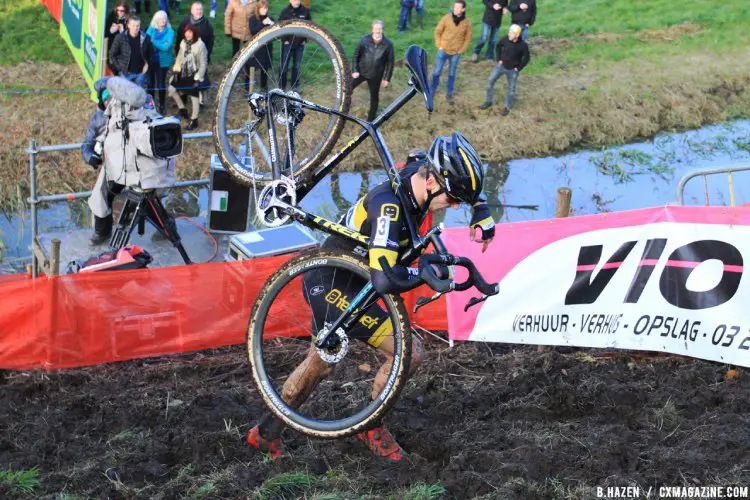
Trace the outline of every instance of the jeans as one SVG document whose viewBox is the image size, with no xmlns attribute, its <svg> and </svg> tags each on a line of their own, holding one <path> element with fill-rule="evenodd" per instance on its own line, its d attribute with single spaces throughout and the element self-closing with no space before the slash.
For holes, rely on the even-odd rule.
<svg viewBox="0 0 750 500">
<path fill-rule="evenodd" d="M 159 10 L 163 10 L 169 17 L 169 0 L 158 0 Z"/>
<path fill-rule="evenodd" d="M 440 48 L 437 53 L 434 72 L 433 71 L 431 86 L 431 93 L 434 95 L 439 83 L 441 73 L 446 62 L 449 62 L 449 68 L 447 88 L 447 96 L 453 96 L 458 65 L 460 57 L 460 54 L 448 55 Z"/>
<path fill-rule="evenodd" d="M 281 61 L 280 82 L 281 88 L 286 90 L 287 86 L 287 76 L 290 59 L 292 63 L 291 77 L 292 81 L 291 89 L 296 91 L 299 87 L 301 75 L 298 73 L 301 67 L 304 48 L 304 44 L 299 45 L 296 49 L 292 49 L 292 44 L 284 44 L 282 47 Z"/>
<path fill-rule="evenodd" d="M 352 90 L 364 82 L 367 82 L 370 94 L 370 108 L 369 108 L 367 120 L 371 122 L 376 118 L 379 104 L 379 94 L 382 78 L 375 78 L 367 79 L 361 75 L 352 81 Z"/>
<path fill-rule="evenodd" d="M 410 13 L 411 8 L 402 6 L 400 12 L 398 24 L 398 31 L 403 33 L 406 29 L 406 27 L 409 11 Z"/>
<path fill-rule="evenodd" d="M 211 0 L 210 6 L 210 10 L 215 11 L 217 8 L 217 0 Z M 224 8 L 225 12 L 228 6 L 228 0 L 225 0 L 225 10 Z"/>
<path fill-rule="evenodd" d="M 474 50 L 475 54 L 479 55 L 485 43 L 488 43 L 486 55 L 486 60 L 493 60 L 494 51 L 497 35 L 499 30 L 499 26 L 493 27 L 483 22 L 482 32 L 481 36 Z"/>
<path fill-rule="evenodd" d="M 501 76 L 506 75 L 508 82 L 508 94 L 507 94 L 505 107 L 510 109 L 514 103 L 518 76 L 518 72 L 512 69 L 507 69 L 500 64 L 496 64 L 489 78 L 486 93 L 486 102 L 492 103 L 493 101 L 494 86 L 496 82 Z"/>
<path fill-rule="evenodd" d="M 521 35 L 521 39 L 524 41 L 528 40 L 527 39 L 529 28 L 528 26 L 524 25 L 522 27 Z"/>
<path fill-rule="evenodd" d="M 122 73 L 118 76 L 120 76 L 138 85 L 145 90 L 146 86 L 146 73 Z"/>
<path fill-rule="evenodd" d="M 416 3 L 416 11 L 418 15 L 423 15 L 424 13 L 424 1 L 426 0 L 417 0 Z"/>
</svg>

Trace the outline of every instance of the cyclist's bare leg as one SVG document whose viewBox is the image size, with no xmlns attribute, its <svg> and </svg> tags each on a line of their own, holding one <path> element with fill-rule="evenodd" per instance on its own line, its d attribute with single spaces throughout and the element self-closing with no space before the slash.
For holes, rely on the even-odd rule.
<svg viewBox="0 0 750 500">
<path fill-rule="evenodd" d="M 381 392 L 385 384 L 393 362 L 394 342 L 392 337 L 384 340 L 378 349 L 388 356 L 386 360 L 380 368 L 374 379 L 372 391 L 372 399 L 375 399 Z M 411 360 L 409 373 L 410 377 L 418 368 L 423 358 L 423 347 L 421 339 L 412 335 L 412 347 Z"/>
</svg>

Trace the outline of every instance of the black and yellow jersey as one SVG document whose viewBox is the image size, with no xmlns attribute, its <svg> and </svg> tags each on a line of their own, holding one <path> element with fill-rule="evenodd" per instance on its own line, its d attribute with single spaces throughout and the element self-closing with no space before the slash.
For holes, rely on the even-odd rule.
<svg viewBox="0 0 750 500">
<path fill-rule="evenodd" d="M 418 207 L 411 190 L 411 176 L 417 172 L 421 162 L 412 162 L 399 171 L 402 186 L 410 202 L 410 206 L 404 207 L 400 199 L 394 192 L 389 182 L 382 183 L 374 188 L 365 196 L 359 200 L 349 209 L 340 222 L 348 228 L 369 237 L 369 247 L 367 251 L 367 259 L 373 275 L 373 282 L 381 293 L 387 288 L 383 282 L 382 269 L 379 259 L 383 256 L 400 278 L 408 278 L 408 271 L 404 266 L 397 266 L 398 259 L 405 250 L 411 246 L 411 237 L 407 223 L 407 217 L 411 219 L 415 229 L 419 227 L 426 214 L 426 210 Z M 326 245 L 352 247 L 351 241 L 332 235 Z M 388 286 L 386 291 L 396 291 L 394 287 Z"/>
</svg>

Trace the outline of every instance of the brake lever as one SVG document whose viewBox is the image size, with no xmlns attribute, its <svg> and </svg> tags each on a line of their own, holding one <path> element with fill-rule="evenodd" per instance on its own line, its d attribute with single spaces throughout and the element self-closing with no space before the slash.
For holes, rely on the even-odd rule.
<svg viewBox="0 0 750 500">
<path fill-rule="evenodd" d="M 419 297 L 414 308 L 413 313 L 416 313 L 418 309 L 440 298 L 444 293 L 438 292 L 431 297 Z"/>
<path fill-rule="evenodd" d="M 474 297 L 469 300 L 464 308 L 464 312 L 468 311 L 469 308 L 486 300 L 489 296 L 490 295 L 482 295 L 482 297 Z"/>
</svg>

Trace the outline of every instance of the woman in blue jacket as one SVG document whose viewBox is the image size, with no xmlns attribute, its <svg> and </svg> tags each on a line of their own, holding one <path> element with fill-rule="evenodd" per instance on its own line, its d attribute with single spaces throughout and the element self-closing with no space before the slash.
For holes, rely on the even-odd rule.
<svg viewBox="0 0 750 500">
<path fill-rule="evenodd" d="M 166 76 L 169 69 L 174 62 L 173 48 L 175 41 L 175 33 L 169 23 L 168 17 L 165 11 L 161 10 L 154 14 L 150 26 L 146 32 L 151 39 L 154 50 L 154 61 L 149 63 L 149 88 L 158 90 L 159 103 L 158 108 L 158 112 L 163 115 L 165 114 L 167 105 L 166 100 Z"/>
</svg>

